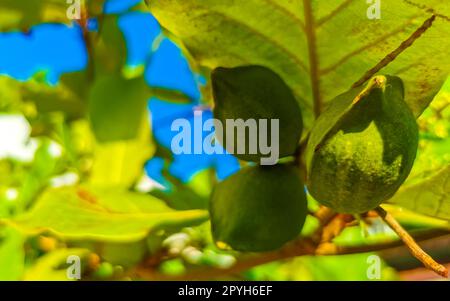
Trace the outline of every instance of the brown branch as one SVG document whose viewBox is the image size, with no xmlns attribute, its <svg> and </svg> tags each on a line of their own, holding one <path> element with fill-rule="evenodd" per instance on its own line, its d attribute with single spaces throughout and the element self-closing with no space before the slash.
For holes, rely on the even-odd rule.
<svg viewBox="0 0 450 301">
<path fill-rule="evenodd" d="M 315 212 L 314 217 L 316 217 L 320 222 L 321 226 L 325 226 L 326 225 L 338 214 L 328 207 L 322 206 Z"/>
<path fill-rule="evenodd" d="M 82 30 L 82 37 L 85 44 L 86 50 L 88 54 L 88 58 L 87 75 L 89 82 L 93 81 L 95 77 L 95 66 L 94 57 L 95 55 L 91 37 L 88 28 L 89 14 L 85 2 L 83 2 L 81 14 L 81 19 L 77 21 Z"/>
<path fill-rule="evenodd" d="M 312 10 L 311 4 L 311 0 L 303 0 L 304 8 L 305 28 L 308 45 L 309 57 L 309 70 L 312 89 L 313 98 L 314 102 L 314 111 L 316 119 L 320 115 L 322 108 L 322 102 L 320 94 L 319 69 L 319 61 L 317 53 L 316 41 L 315 26 L 315 22 Z"/>
<path fill-rule="evenodd" d="M 345 214 L 338 214 L 333 218 L 323 230 L 322 232 L 321 243 L 332 242 L 333 239 L 340 235 L 350 222 L 352 222 L 354 219 L 353 215 Z"/>
<path fill-rule="evenodd" d="M 242 272 L 257 266 L 275 261 L 283 260 L 306 255 L 346 255 L 360 253 L 372 252 L 390 249 L 405 245 L 400 241 L 392 241 L 375 245 L 353 246 L 354 247 L 338 246 L 330 243 L 326 243 L 318 245 L 310 239 L 299 239 L 288 244 L 280 250 L 272 252 L 255 255 L 242 256 L 235 265 L 229 268 L 223 269 L 207 267 L 189 271 L 188 273 L 181 275 L 168 275 L 160 273 L 156 269 L 143 266 L 139 266 L 126 274 L 132 278 L 138 278 L 142 280 L 168 280 L 172 281 L 191 280 L 209 280 L 219 278 L 234 276 Z M 416 239 L 419 241 L 441 236 L 448 235 L 448 231 L 438 230 L 432 230 L 417 235 Z M 318 248 L 324 252 L 317 254 Z"/>
<path fill-rule="evenodd" d="M 443 277 L 448 278 L 448 271 L 445 266 L 438 263 L 430 256 L 424 251 L 420 247 L 406 230 L 400 225 L 396 219 L 382 208 L 378 206 L 375 210 L 379 215 L 397 234 L 409 249 L 414 257 L 421 261 L 426 267 L 432 270 Z"/>
<path fill-rule="evenodd" d="M 383 68 L 393 61 L 404 51 L 408 48 L 424 33 L 431 27 L 437 15 L 433 15 L 425 21 L 408 39 L 402 42 L 400 46 L 383 58 L 376 66 L 369 70 L 363 75 L 361 79 L 360 79 L 352 85 L 352 89 L 353 88 L 360 86 L 363 84 L 375 74 Z"/>
<path fill-rule="evenodd" d="M 320 241 L 316 249 L 315 254 L 318 255 L 326 255 L 330 249 L 337 249 L 333 242 L 332 244 L 333 239 L 340 235 L 345 228 L 346 228 L 348 224 L 354 220 L 354 216 L 347 214 L 336 214 L 323 229 L 321 233 Z"/>
<path fill-rule="evenodd" d="M 315 242 L 316 246 L 322 241 L 322 236 L 326 228 L 333 220 L 337 215 L 338 214 L 331 209 L 327 207 L 323 206 L 321 206 L 316 212 L 314 215 L 315 218 L 319 220 L 319 226 L 316 230 L 311 236 L 312 241 Z"/>
<path fill-rule="evenodd" d="M 193 270 L 186 274 L 173 276 L 162 274 L 154 270 L 150 270 L 139 266 L 128 275 L 132 276 L 136 276 L 141 279 L 150 280 L 169 280 L 173 281 L 190 280 L 205 280 L 235 275 L 254 267 L 271 262 L 295 257 L 305 255 L 313 255 L 315 252 L 315 243 L 308 239 L 301 239 L 290 243 L 280 250 L 261 254 L 242 257 L 239 260 L 235 265 L 225 269 L 206 267 Z"/>
<path fill-rule="evenodd" d="M 369 245 L 357 246 L 337 246 L 331 242 L 352 220 L 353 216 L 342 214 L 337 214 L 332 210 L 326 207 L 322 207 L 312 215 L 320 220 L 320 225 L 313 235 L 309 238 L 301 238 L 293 241 L 287 244 L 282 248 L 275 251 L 257 254 L 247 255 L 240 257 L 235 265 L 225 269 L 208 267 L 193 269 L 186 273 L 181 275 L 169 275 L 163 274 L 157 271 L 157 266 L 140 265 L 129 271 L 126 276 L 143 280 L 207 280 L 219 278 L 238 276 L 242 272 L 260 265 L 276 261 L 288 259 L 300 256 L 311 255 L 340 255 L 371 252 L 380 251 L 406 245 L 410 249 L 414 250 L 413 255 L 420 254 L 420 258 L 425 259 L 426 266 L 430 268 L 432 261 L 434 265 L 433 271 L 440 271 L 440 275 L 445 276 L 447 270 L 432 259 L 424 252 L 420 248 L 409 234 L 388 214 L 382 209 L 376 210 L 391 227 L 398 233 L 401 240 Z M 437 230 L 427 231 L 416 236 L 418 241 L 440 236 L 444 235 L 448 235 L 449 231 Z"/>
<path fill-rule="evenodd" d="M 240 257 L 238 262 L 230 268 L 224 269 L 206 267 L 193 270 L 186 274 L 177 276 L 165 275 L 158 272 L 153 268 L 143 265 L 138 266 L 127 273 L 128 276 L 149 280 L 197 280 L 217 278 L 227 275 L 239 274 L 239 273 L 259 265 L 285 259 L 306 255 L 315 255 L 317 247 L 321 240 L 323 230 L 335 217 L 336 213 L 329 208 L 322 206 L 312 215 L 319 220 L 320 224 L 318 228 L 312 236 L 312 238 L 301 238 L 288 243 L 282 248 L 276 251 L 263 253 L 256 255 L 249 255 Z"/>
</svg>

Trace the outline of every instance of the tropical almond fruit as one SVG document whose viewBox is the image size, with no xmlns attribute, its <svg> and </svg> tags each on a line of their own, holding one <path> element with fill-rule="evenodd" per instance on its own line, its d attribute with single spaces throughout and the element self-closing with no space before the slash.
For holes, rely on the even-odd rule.
<svg viewBox="0 0 450 301">
<path fill-rule="evenodd" d="M 409 175 L 414 162 L 418 146 L 418 129 L 415 118 L 404 100 L 404 88 L 401 78 L 386 75 L 373 77 L 364 88 L 353 89 L 337 97 L 330 103 L 329 107 L 318 119 L 311 133 L 306 152 L 307 169 L 308 177 L 307 185 L 309 193 L 319 202 L 339 212 L 355 214 L 365 212 L 374 208 L 392 196 Z"/>
<path fill-rule="evenodd" d="M 236 250 L 257 252 L 277 249 L 294 238 L 300 233 L 306 218 L 307 208 L 304 186 L 301 180 L 299 171 L 295 166 L 278 164 L 273 166 L 257 166 L 244 168 L 238 172 L 217 185 L 212 193 L 210 203 L 210 212 L 213 238 L 220 247 L 226 245 Z"/>
<path fill-rule="evenodd" d="M 279 75 L 264 66 L 244 66 L 235 68 L 216 68 L 211 75 L 214 100 L 214 117 L 220 121 L 223 127 L 223 135 L 216 136 L 220 143 L 232 154 L 245 161 L 260 162 L 261 158 L 267 157 L 264 148 L 258 147 L 269 143 L 277 143 L 278 158 L 293 155 L 301 137 L 303 122 L 300 108 L 292 92 Z M 226 121 L 244 122 L 247 127 L 244 131 L 238 131 Z M 264 119 L 267 126 L 263 126 Z M 275 128 L 277 122 L 278 129 Z"/>
</svg>

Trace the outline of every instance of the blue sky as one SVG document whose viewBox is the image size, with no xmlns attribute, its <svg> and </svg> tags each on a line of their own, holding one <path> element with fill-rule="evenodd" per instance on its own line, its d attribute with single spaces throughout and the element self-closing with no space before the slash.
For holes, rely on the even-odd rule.
<svg viewBox="0 0 450 301">
<path fill-rule="evenodd" d="M 200 101 L 199 77 L 193 73 L 177 45 L 165 37 L 159 44 L 159 47 L 152 53 L 152 45 L 156 38 L 161 35 L 161 30 L 157 22 L 150 13 L 134 12 L 126 12 L 130 8 L 140 0 L 109 0 L 105 6 L 105 12 L 109 13 L 120 14 L 119 26 L 125 36 L 127 43 L 127 65 L 132 66 L 145 66 L 145 79 L 150 86 L 179 90 L 192 100 L 191 104 L 178 105 L 159 99 L 154 98 L 149 101 L 149 109 L 151 113 L 155 139 L 163 146 L 170 147 L 170 140 L 175 133 L 170 131 L 171 121 L 183 116 L 193 122 L 193 111 Z M 0 74 L 5 74 L 20 80 L 27 80 L 39 71 L 46 70 L 48 83 L 56 84 L 62 73 L 78 71 L 84 69 L 87 63 L 87 53 L 81 37 L 81 31 L 77 24 L 68 25 L 60 24 L 41 24 L 33 27 L 27 34 L 19 32 L 0 33 Z M 197 172 L 206 168 L 212 167 L 216 169 L 218 177 L 222 179 L 239 169 L 238 161 L 232 156 L 226 155 L 176 155 L 168 168 L 171 174 L 186 182 Z M 164 182 L 161 173 L 164 163 L 161 158 L 154 158 L 146 164 L 146 169 L 149 176 L 160 182 Z M 211 110 L 205 110 L 204 119 L 212 116 Z M 59 47 L 54 47 L 56 40 Z"/>
</svg>

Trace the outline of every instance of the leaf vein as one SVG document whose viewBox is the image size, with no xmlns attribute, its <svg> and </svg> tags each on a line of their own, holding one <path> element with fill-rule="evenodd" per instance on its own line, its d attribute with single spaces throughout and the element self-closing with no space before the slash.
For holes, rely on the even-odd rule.
<svg viewBox="0 0 450 301">
<path fill-rule="evenodd" d="M 275 49 L 279 49 L 285 54 L 299 67 L 308 73 L 308 69 L 305 63 L 300 60 L 298 56 L 282 45 L 282 44 L 254 28 L 244 23 L 240 20 L 219 11 L 209 9 L 210 13 L 218 16 L 229 22 L 237 25 L 258 36 L 271 44 L 275 46 Z M 202 16 L 198 16 L 198 18 L 200 17 Z"/>
<path fill-rule="evenodd" d="M 327 15 L 318 20 L 316 24 L 318 29 L 320 27 L 333 18 L 346 8 L 347 6 L 351 4 L 354 0 L 346 0 L 337 7 Z"/>
<path fill-rule="evenodd" d="M 355 50 L 350 52 L 344 56 L 335 63 L 332 65 L 321 70 L 320 73 L 321 75 L 325 75 L 333 71 L 356 55 L 357 55 L 376 46 L 380 43 L 381 43 L 394 36 L 406 30 L 406 25 L 412 22 L 413 19 L 412 19 L 407 23 L 386 34 L 375 40 L 374 40 L 367 44 Z"/>
</svg>

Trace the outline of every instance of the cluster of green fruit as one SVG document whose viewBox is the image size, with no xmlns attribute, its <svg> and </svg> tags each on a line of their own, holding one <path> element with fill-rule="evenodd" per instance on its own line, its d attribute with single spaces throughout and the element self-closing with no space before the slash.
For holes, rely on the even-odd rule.
<svg viewBox="0 0 450 301">
<path fill-rule="evenodd" d="M 308 192 L 320 203 L 342 213 L 359 214 L 373 209 L 393 195 L 408 176 L 414 161 L 418 144 L 418 128 L 414 117 L 404 100 L 404 88 L 400 77 L 379 75 L 372 78 L 365 87 L 355 88 L 336 97 L 318 119 L 310 133 L 305 154 Z M 298 167 L 291 163 L 280 163 L 272 166 L 256 166 L 246 167 L 217 185 L 213 190 L 210 201 L 210 213 L 213 236 L 218 245 L 227 246 L 239 251 L 266 251 L 277 249 L 300 234 L 307 215 L 307 205 L 304 186 Z M 267 68 L 258 65 L 233 68 L 217 68 L 212 75 L 214 102 L 214 116 L 225 124 L 225 119 L 279 119 L 279 157 L 293 156 L 298 146 L 303 127 L 300 108 L 291 90 L 277 74 Z M 237 154 L 238 159 L 257 163 L 262 154 L 251 155 Z"/>
</svg>

